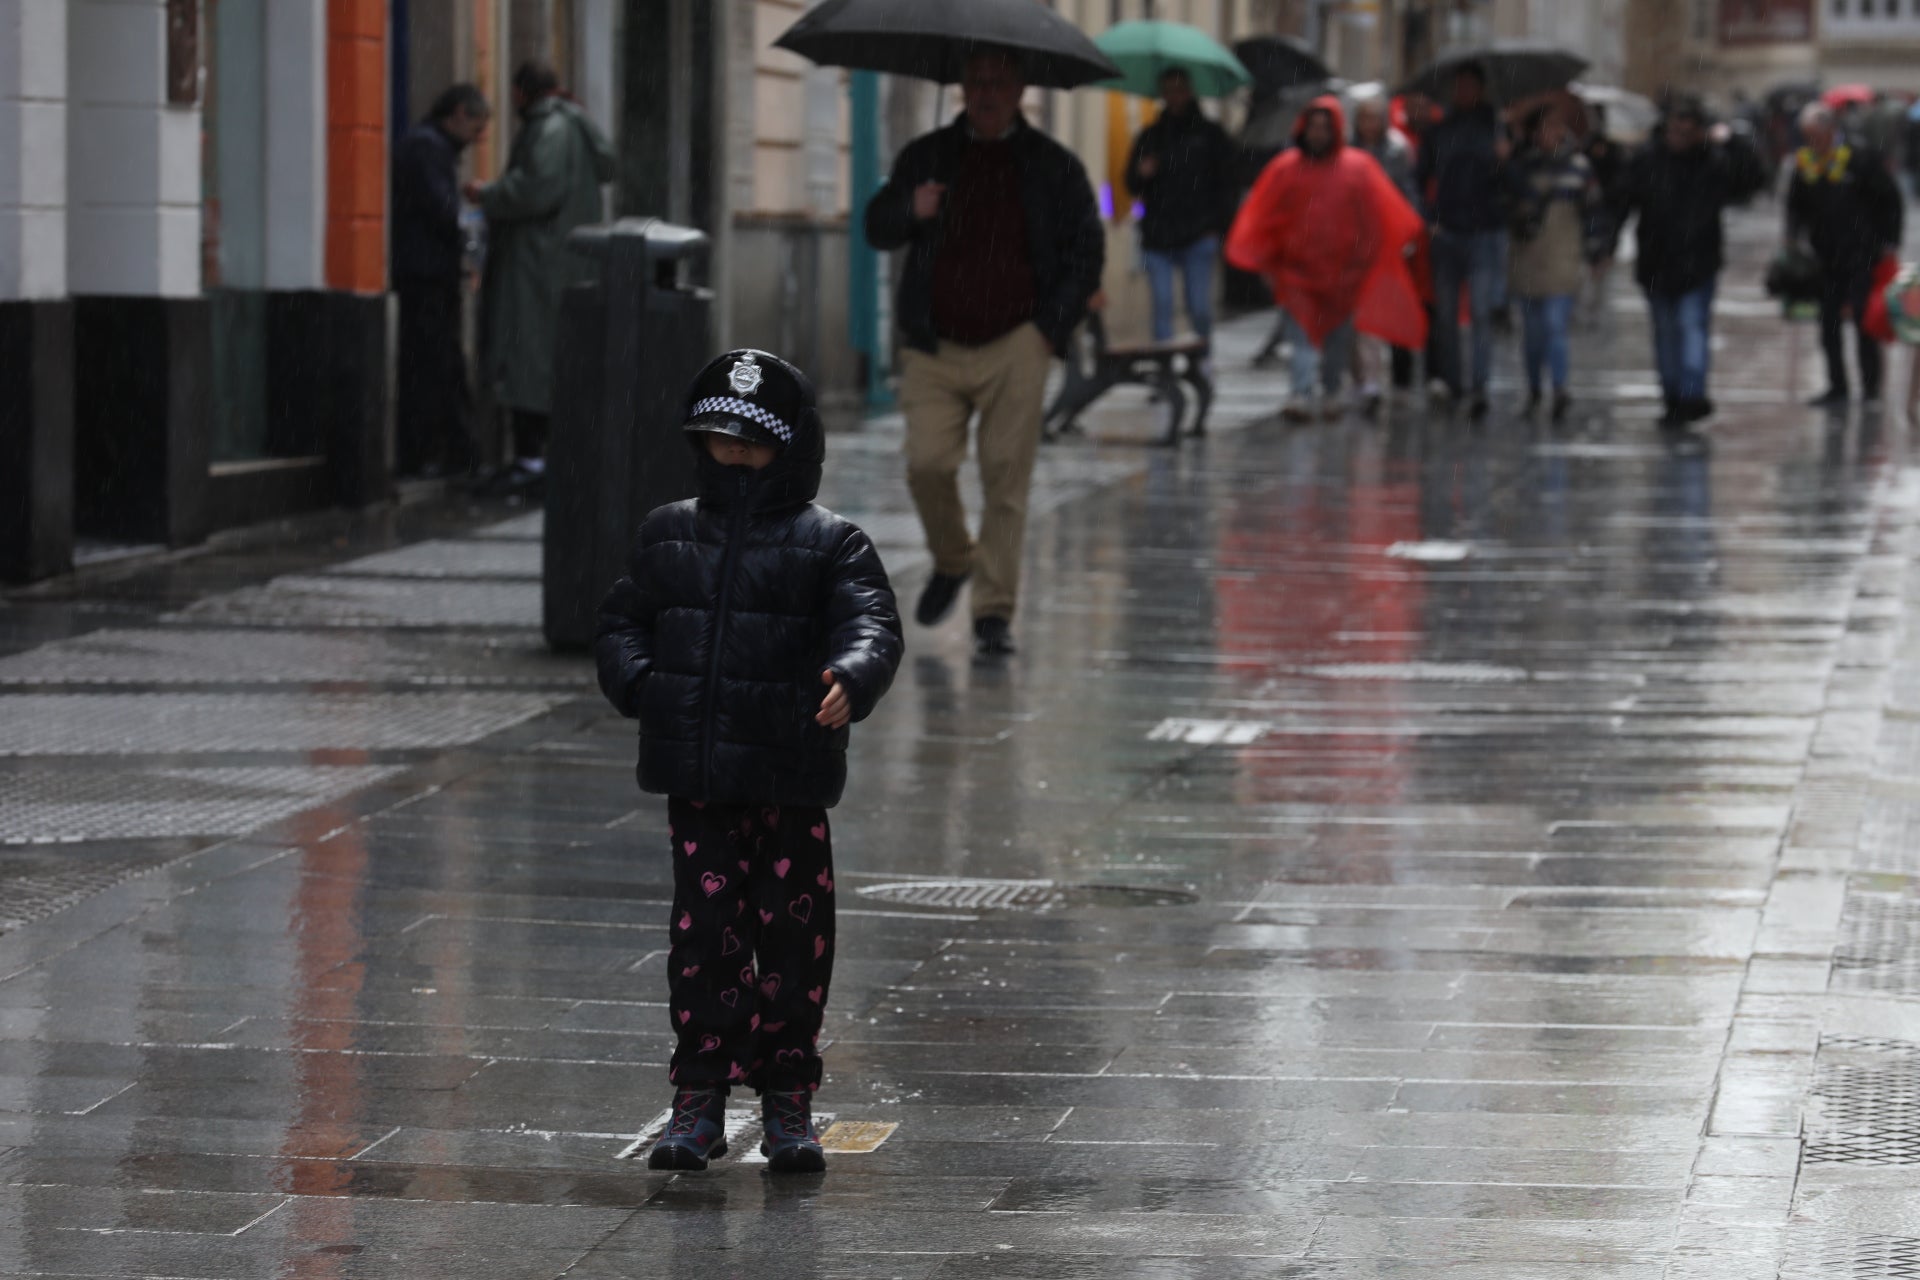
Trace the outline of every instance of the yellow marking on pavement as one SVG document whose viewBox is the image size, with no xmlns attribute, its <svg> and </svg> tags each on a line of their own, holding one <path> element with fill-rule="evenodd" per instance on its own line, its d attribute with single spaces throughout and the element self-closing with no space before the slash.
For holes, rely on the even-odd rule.
<svg viewBox="0 0 1920 1280">
<path fill-rule="evenodd" d="M 841 1154 L 871 1153 L 889 1138 L 899 1126 L 897 1122 L 849 1121 L 837 1121 L 826 1128 L 821 1135 L 822 1146 L 825 1152 Z"/>
</svg>

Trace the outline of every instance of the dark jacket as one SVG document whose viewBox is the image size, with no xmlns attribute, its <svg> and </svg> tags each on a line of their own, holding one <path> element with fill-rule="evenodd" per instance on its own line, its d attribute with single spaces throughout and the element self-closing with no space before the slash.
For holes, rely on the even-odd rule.
<svg viewBox="0 0 1920 1280">
<path fill-rule="evenodd" d="M 825 448 L 817 418 L 808 412 L 775 462 L 760 472 L 720 466 L 694 436 L 702 496 L 656 509 L 645 518 L 627 569 L 602 604 L 595 648 L 600 688 L 618 711 L 640 719 L 638 781 L 642 790 L 706 802 L 830 807 L 840 800 L 846 778 L 847 727 L 831 731 L 813 719 L 827 691 L 820 674 L 832 669 L 849 692 L 854 721 L 868 716 L 894 679 L 904 646 L 895 600 L 880 558 L 862 530 L 814 503 Z"/>
<path fill-rule="evenodd" d="M 1507 221 L 1503 203 L 1502 165 L 1494 149 L 1504 130 L 1492 106 L 1483 105 L 1468 111 L 1454 110 L 1422 136 L 1417 157 L 1416 180 L 1425 199 L 1428 222 L 1439 230 L 1461 234 L 1504 230 Z"/>
<path fill-rule="evenodd" d="M 1685 155 L 1673 152 L 1657 134 L 1624 168 L 1610 195 L 1609 243 L 1615 243 L 1628 218 L 1638 215 L 1636 281 L 1651 295 L 1674 296 L 1690 293 L 1716 279 L 1724 264 L 1722 213 L 1727 207 L 1745 202 L 1767 185 L 1766 168 L 1753 148 L 1737 138 L 1724 145 L 1705 145 Z"/>
<path fill-rule="evenodd" d="M 1842 144 L 1825 170 L 1819 168 L 1805 147 L 1792 158 L 1793 174 L 1787 197 L 1788 230 L 1793 239 L 1805 238 L 1826 272 L 1848 274 L 1870 270 L 1886 251 L 1901 244 L 1905 203 L 1882 158 L 1875 152 Z"/>
<path fill-rule="evenodd" d="M 461 146 L 432 121 L 423 121 L 410 128 L 395 146 L 392 165 L 391 274 L 396 281 L 444 282 L 460 278 L 464 245 L 459 223 L 460 197 L 457 169 Z"/>
<path fill-rule="evenodd" d="M 1235 213 L 1234 145 L 1220 125 L 1204 116 L 1196 106 L 1182 113 L 1165 112 L 1137 135 L 1130 151 L 1125 178 L 1126 186 L 1145 206 L 1140 224 L 1141 246 L 1149 250 L 1170 251 L 1185 248 L 1208 236 L 1224 235 Z M 1152 178 L 1140 173 L 1140 161 L 1148 155 L 1158 159 L 1158 166 Z"/>
<path fill-rule="evenodd" d="M 1058 351 L 1063 351 L 1085 312 L 1087 301 L 1100 286 L 1106 240 L 1085 168 L 1069 150 L 1023 122 L 1006 144 L 1018 148 L 1029 251 L 1038 300 L 1034 323 Z M 865 234 L 876 250 L 909 249 L 898 287 L 896 310 L 898 322 L 909 344 L 929 353 L 938 349 L 932 316 L 931 280 L 947 211 L 922 224 L 912 216 L 912 192 L 923 182 L 953 183 L 968 137 L 964 116 L 948 126 L 914 140 L 901 151 L 887 184 L 870 200 L 865 212 Z"/>
</svg>

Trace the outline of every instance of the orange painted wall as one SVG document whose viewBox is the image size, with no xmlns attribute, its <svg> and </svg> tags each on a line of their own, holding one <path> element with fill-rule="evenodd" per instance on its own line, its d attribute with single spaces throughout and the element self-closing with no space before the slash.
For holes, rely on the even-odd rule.
<svg viewBox="0 0 1920 1280">
<path fill-rule="evenodd" d="M 328 113 L 327 118 L 327 190 L 325 272 L 329 288 L 375 294 L 386 289 L 387 136 L 386 131 L 388 5 L 385 0 L 329 0 L 327 34 Z"/>
</svg>

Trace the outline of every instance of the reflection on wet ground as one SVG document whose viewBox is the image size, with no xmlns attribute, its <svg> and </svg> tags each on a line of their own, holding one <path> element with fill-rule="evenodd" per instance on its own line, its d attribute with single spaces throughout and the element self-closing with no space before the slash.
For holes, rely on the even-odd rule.
<svg viewBox="0 0 1920 1280">
<path fill-rule="evenodd" d="M 1920 1275 L 1920 790 L 1913 528 L 1920 497 L 1896 417 L 1827 419 L 1791 406 L 1809 386 L 1812 335 L 1768 319 L 1751 285 L 1766 229 L 1755 217 L 1725 297 L 1719 357 L 1724 416 L 1701 448 L 1662 442 L 1634 297 L 1579 337 L 1575 419 L 1558 429 L 1501 416 L 1482 431 L 1401 408 L 1383 421 L 1288 429 L 1268 420 L 1282 376 L 1243 371 L 1263 317 L 1227 335 L 1219 433 L 1178 453 L 1143 449 L 1151 412 L 1127 393 L 1043 464 L 1019 659 L 977 666 L 962 627 L 918 633 L 895 694 L 856 736 L 855 782 L 835 820 L 846 903 L 822 1098 L 848 1145 L 824 1179 L 775 1180 L 745 1160 L 676 1178 L 614 1159 L 665 1103 L 663 806 L 632 790 L 630 728 L 597 703 L 585 665 L 537 646 L 537 516 L 437 507 L 340 527 L 338 544 L 257 542 L 9 599 L 0 628 L 0 1273 L 187 1276 L 1086 1276 L 1653 1280 Z M 896 466 L 896 426 L 835 439 L 830 502 L 870 526 L 907 594 L 926 571 Z"/>
</svg>

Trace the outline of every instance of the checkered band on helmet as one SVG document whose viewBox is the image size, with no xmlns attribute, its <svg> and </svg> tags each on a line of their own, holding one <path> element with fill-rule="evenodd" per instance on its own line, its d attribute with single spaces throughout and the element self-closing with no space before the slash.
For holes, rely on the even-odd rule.
<svg viewBox="0 0 1920 1280">
<path fill-rule="evenodd" d="M 740 398 L 720 396 L 701 399 L 694 403 L 688 420 L 692 421 L 708 414 L 728 414 L 754 423 L 770 431 L 784 444 L 790 444 L 793 438 L 793 429 L 782 419 L 762 406 Z"/>
</svg>

